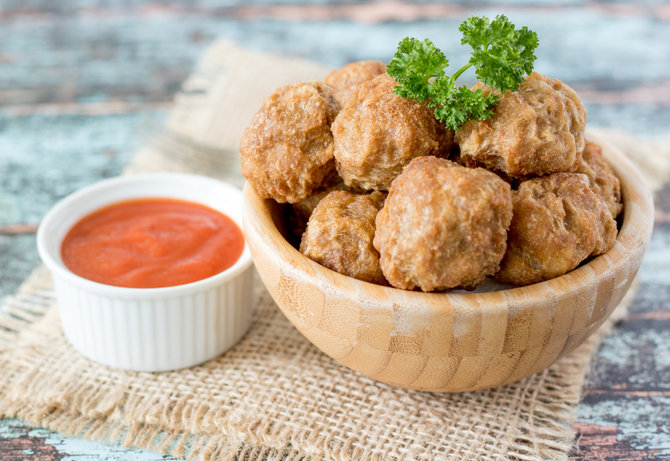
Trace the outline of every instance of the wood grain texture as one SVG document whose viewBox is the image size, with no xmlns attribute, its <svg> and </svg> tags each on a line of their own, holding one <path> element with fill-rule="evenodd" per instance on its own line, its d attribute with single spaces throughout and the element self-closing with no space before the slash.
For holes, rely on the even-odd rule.
<svg viewBox="0 0 670 461">
<path fill-rule="evenodd" d="M 414 389 L 444 392 L 461 392 L 497 386 L 518 380 L 542 370 L 575 348 L 600 326 L 622 299 L 638 270 L 653 227 L 653 206 L 651 196 L 642 177 L 623 155 L 603 140 L 593 139 L 603 146 L 604 154 L 621 181 L 624 206 L 622 225 L 614 245 L 609 251 L 561 277 L 525 287 L 487 293 L 420 293 L 375 285 L 338 274 L 308 259 L 291 246 L 279 231 L 273 218 L 280 206 L 273 201 L 260 199 L 247 182 L 244 189 L 244 216 L 245 234 L 259 274 L 276 303 L 292 323 L 315 345 L 339 362 L 372 378 L 391 384 Z"/>
</svg>

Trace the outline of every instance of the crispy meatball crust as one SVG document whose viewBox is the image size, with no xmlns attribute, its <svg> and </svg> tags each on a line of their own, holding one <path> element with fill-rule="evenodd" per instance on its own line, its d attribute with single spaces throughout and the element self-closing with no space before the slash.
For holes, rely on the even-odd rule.
<svg viewBox="0 0 670 461">
<path fill-rule="evenodd" d="M 345 185 L 341 179 L 340 180 L 316 191 L 308 197 L 292 205 L 295 215 L 301 219 L 306 223 L 309 219 L 312 213 L 320 201 L 331 192 L 336 191 L 342 191 L 342 190 L 354 193 L 362 191 L 354 190 Z"/>
<path fill-rule="evenodd" d="M 506 249 L 507 232 L 512 216 L 512 198 L 510 186 L 496 175 L 481 168 L 466 168 L 448 160 L 427 156 L 414 159 L 393 182 L 384 206 L 377 216 L 374 243 L 379 252 L 382 271 L 393 287 L 405 289 L 419 288 L 424 291 L 445 290 L 458 287 L 471 289 L 496 272 Z"/>
<path fill-rule="evenodd" d="M 494 278 L 500 282 L 512 285 L 526 285 L 543 281 L 559 276 L 573 269 L 588 257 L 604 253 L 613 245 L 617 232 L 616 224 L 606 204 L 593 192 L 585 175 L 574 173 L 557 173 L 524 181 L 513 195 L 514 214 L 509 231 L 508 249 L 501 263 L 501 268 Z"/>
<path fill-rule="evenodd" d="M 453 132 L 446 130 L 434 117 L 431 111 L 424 104 L 395 95 L 392 88 L 397 84 L 389 75 L 383 74 L 357 86 L 345 106 L 335 119 L 332 128 L 335 145 L 335 156 L 338 172 L 348 186 L 378 190 L 388 190 L 392 181 L 413 158 L 426 155 L 447 156 L 453 140 Z"/>
<path fill-rule="evenodd" d="M 356 86 L 377 76 L 386 72 L 386 65 L 380 61 L 368 60 L 349 63 L 337 70 L 332 72 L 326 76 L 325 81 L 334 88 L 336 98 L 343 107 Z"/>
<path fill-rule="evenodd" d="M 291 227 L 294 235 L 301 236 L 306 229 L 307 223 L 318 203 L 332 191 L 343 190 L 354 193 L 362 193 L 362 191 L 352 189 L 345 185 L 341 179 L 338 181 L 316 191 L 308 197 L 296 203 L 292 204 L 293 214 L 293 218 L 291 223 Z"/>
<path fill-rule="evenodd" d="M 270 95 L 245 131 L 241 140 L 241 171 L 259 195 L 265 198 L 272 198 L 279 202 L 295 203 L 307 197 L 315 190 L 332 180 L 336 175 L 333 153 L 334 145 L 330 127 L 340 108 L 331 86 L 321 82 L 308 82 L 295 84 L 280 88 Z"/>
<path fill-rule="evenodd" d="M 586 111 L 575 91 L 560 81 L 533 72 L 521 85 L 517 91 L 505 93 L 500 98 L 492 118 L 484 121 L 471 120 L 465 123 L 455 135 L 460 148 L 461 159 L 469 166 L 482 166 L 488 169 L 502 171 L 512 176 L 542 175 L 569 170 L 575 162 L 577 155 L 585 147 L 584 130 L 586 122 Z M 483 87 L 485 92 L 491 92 L 491 88 Z"/>
<path fill-rule="evenodd" d="M 593 142 L 587 141 L 584 151 L 579 154 L 576 161 L 571 170 L 572 172 L 585 174 L 588 178 L 591 187 L 598 196 L 604 201 L 614 218 L 618 216 L 622 210 L 620 182 L 609 165 L 603 157 L 601 147 Z"/>
<path fill-rule="evenodd" d="M 382 192 L 374 192 L 368 195 L 359 195 L 344 191 L 333 191 L 321 200 L 314 210 L 310 218 L 300 246 L 300 251 L 311 259 L 339 273 L 372 283 L 387 285 L 379 264 L 379 254 L 372 244 L 375 228 L 375 218 L 384 201 L 386 194 Z"/>
</svg>

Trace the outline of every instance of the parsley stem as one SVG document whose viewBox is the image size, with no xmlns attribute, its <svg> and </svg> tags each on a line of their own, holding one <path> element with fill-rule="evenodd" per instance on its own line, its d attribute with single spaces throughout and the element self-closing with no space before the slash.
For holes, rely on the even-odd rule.
<svg viewBox="0 0 670 461">
<path fill-rule="evenodd" d="M 473 65 L 470 61 L 467 64 L 460 68 L 457 72 L 452 75 L 451 80 L 452 84 L 456 84 L 455 83 L 458 78 L 462 74 L 469 68 Z"/>
</svg>

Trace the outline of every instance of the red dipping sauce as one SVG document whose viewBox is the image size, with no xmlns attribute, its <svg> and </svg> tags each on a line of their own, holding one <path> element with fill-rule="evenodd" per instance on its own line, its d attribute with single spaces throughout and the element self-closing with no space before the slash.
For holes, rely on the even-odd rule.
<svg viewBox="0 0 670 461">
<path fill-rule="evenodd" d="M 102 208 L 83 218 L 72 227 L 62 242 L 61 253 L 63 262 L 73 273 L 90 280 L 109 285 L 136 288 L 151 288 L 175 286 L 190 283 L 210 277 L 230 267 L 239 259 L 244 247 L 244 238 L 238 226 L 227 216 L 206 206 L 186 201 L 162 198 L 146 198 L 119 202 Z"/>
</svg>

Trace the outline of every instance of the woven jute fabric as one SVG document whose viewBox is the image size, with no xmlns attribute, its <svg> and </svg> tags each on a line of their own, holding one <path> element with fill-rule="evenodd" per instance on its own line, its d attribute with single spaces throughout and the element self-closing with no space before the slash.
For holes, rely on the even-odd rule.
<svg viewBox="0 0 670 461">
<path fill-rule="evenodd" d="M 589 363 L 602 336 L 610 330 L 614 321 L 622 316 L 635 291 L 631 290 L 610 320 L 580 347 L 545 371 L 511 385 L 483 391 L 458 394 L 441 394 L 404 390 L 376 382 L 339 365 L 309 343 L 283 316 L 258 280 L 256 284 L 256 312 L 249 333 L 231 350 L 210 362 L 185 370 L 153 374 L 114 370 L 89 361 L 74 350 L 63 336 L 49 274 L 39 267 L 16 295 L 6 298 L 0 309 L 0 416 L 17 417 L 63 433 L 156 450 L 172 455 L 206 459 L 359 460 L 429 459 L 488 460 L 513 459 L 566 459 L 575 439 L 572 424 Z M 322 78 L 327 69 L 304 60 L 269 56 L 245 50 L 226 42 L 217 42 L 208 51 L 178 97 L 165 131 L 153 135 L 150 143 L 137 154 L 126 172 L 167 171 L 199 172 L 240 182 L 237 167 L 237 145 L 241 131 L 263 100 L 275 87 L 295 81 Z M 600 132 L 611 138 L 641 165 L 654 189 L 662 186 L 670 171 L 669 142 L 643 142 L 622 133 Z"/>
</svg>

